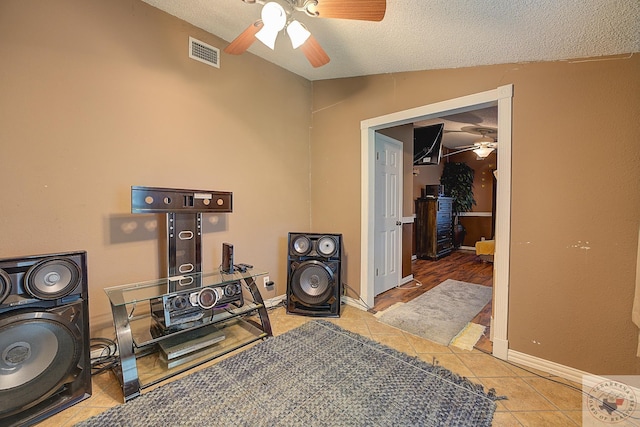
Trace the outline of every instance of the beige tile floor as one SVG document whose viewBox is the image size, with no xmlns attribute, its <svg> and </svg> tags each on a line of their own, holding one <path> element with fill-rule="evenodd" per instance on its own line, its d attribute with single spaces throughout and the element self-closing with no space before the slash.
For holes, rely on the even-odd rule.
<svg viewBox="0 0 640 427">
<path fill-rule="evenodd" d="M 508 400 L 498 401 L 493 426 L 573 426 L 582 425 L 582 397 L 578 391 L 549 380 L 565 383 L 569 381 L 540 372 L 541 377 L 509 364 L 477 350 L 469 351 L 443 346 L 408 334 L 379 322 L 372 314 L 350 306 L 343 306 L 341 317 L 336 319 L 323 318 L 351 331 L 372 339 L 430 363 L 436 363 L 488 388 L 494 388 L 497 394 L 507 396 Z M 116 405 L 122 404 L 122 392 L 114 375 L 109 371 L 93 377 L 93 396 L 37 425 L 41 427 L 71 426 L 76 423 Z M 279 335 L 312 319 L 304 316 L 288 315 L 282 307 L 269 312 L 274 335 Z M 571 385 L 580 388 L 580 384 Z"/>
</svg>

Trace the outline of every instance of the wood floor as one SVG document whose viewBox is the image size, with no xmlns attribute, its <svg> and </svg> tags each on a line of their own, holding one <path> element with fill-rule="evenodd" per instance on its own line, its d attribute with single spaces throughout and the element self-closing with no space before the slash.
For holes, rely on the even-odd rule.
<svg viewBox="0 0 640 427">
<path fill-rule="evenodd" d="M 412 269 L 414 281 L 387 291 L 375 297 L 373 311 L 381 311 L 398 302 L 407 302 L 415 298 L 446 280 L 451 279 L 492 287 L 493 283 L 493 264 L 481 261 L 474 251 L 458 250 L 447 256 L 436 261 L 426 260 L 415 260 L 412 264 Z M 471 321 L 487 327 L 487 336 L 492 312 L 492 302 L 489 302 L 479 314 Z M 475 347 L 485 351 L 492 351 L 492 346 L 488 338 L 483 337 Z"/>
</svg>

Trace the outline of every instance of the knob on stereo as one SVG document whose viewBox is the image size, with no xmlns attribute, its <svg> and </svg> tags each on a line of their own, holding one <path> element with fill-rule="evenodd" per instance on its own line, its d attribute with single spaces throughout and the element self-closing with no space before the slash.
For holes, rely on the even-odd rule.
<svg viewBox="0 0 640 427">
<path fill-rule="evenodd" d="M 197 305 L 204 309 L 210 309 L 214 307 L 217 303 L 220 298 L 224 295 L 224 291 L 218 288 L 204 288 L 196 293 L 190 295 L 190 301 L 192 305 Z"/>
<path fill-rule="evenodd" d="M 224 292 L 225 296 L 230 297 L 231 297 L 241 292 L 241 288 L 239 284 L 240 283 L 235 283 L 225 286 Z"/>
<path fill-rule="evenodd" d="M 190 306 L 190 304 L 188 298 L 184 296 L 176 296 L 171 302 L 173 308 L 177 310 L 181 310 L 186 308 Z"/>
</svg>

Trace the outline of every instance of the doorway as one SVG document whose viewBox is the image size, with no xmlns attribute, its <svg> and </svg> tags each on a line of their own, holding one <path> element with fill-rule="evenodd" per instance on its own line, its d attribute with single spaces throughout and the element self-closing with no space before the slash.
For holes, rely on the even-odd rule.
<svg viewBox="0 0 640 427">
<path fill-rule="evenodd" d="M 361 270 L 360 295 L 367 305 L 373 306 L 374 298 L 374 273 L 375 236 L 374 227 L 375 209 L 373 196 L 375 189 L 375 130 L 412 123 L 416 121 L 427 120 L 440 116 L 456 114 L 494 106 L 498 106 L 498 134 L 501 135 L 497 164 L 500 178 L 497 183 L 496 208 L 496 252 L 494 260 L 494 310 L 491 331 L 493 342 L 493 355 L 506 360 L 508 349 L 507 330 L 508 316 L 508 290 L 510 246 L 511 131 L 513 85 L 505 85 L 492 90 L 369 119 L 361 122 L 361 162 L 362 166 L 361 185 Z"/>
</svg>

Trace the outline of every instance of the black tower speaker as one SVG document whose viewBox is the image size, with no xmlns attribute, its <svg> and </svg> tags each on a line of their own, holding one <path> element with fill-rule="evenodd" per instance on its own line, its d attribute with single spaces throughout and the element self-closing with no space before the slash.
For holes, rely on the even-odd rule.
<svg viewBox="0 0 640 427">
<path fill-rule="evenodd" d="M 20 258 L 0 259 L 0 426 L 31 425 L 91 396 L 91 372 L 88 315 L 88 303 L 86 251 L 59 254 L 39 255 Z"/>
<path fill-rule="evenodd" d="M 342 234 L 335 234 L 288 233 L 288 266 L 287 289 L 287 313 L 321 317 L 340 317 L 341 279 Z"/>
</svg>

